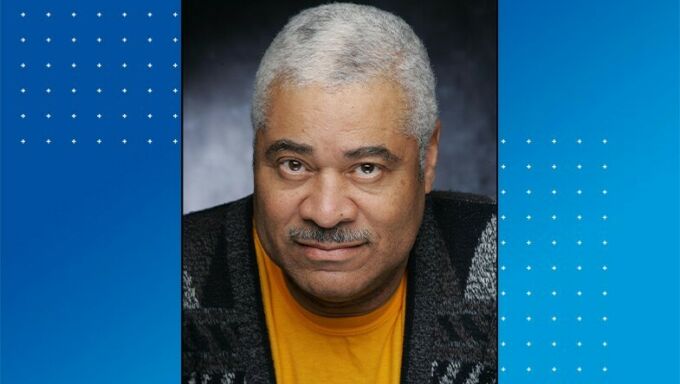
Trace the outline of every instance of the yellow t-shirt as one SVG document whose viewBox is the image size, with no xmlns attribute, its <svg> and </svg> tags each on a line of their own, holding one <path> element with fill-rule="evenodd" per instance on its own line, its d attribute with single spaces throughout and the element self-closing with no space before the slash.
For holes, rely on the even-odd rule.
<svg viewBox="0 0 680 384">
<path fill-rule="evenodd" d="M 266 322 L 270 339 L 277 384 L 336 383 L 399 383 L 400 376 L 405 316 L 406 280 L 405 275 L 396 291 L 387 303 L 369 314 L 351 317 L 333 318 L 320 316 L 307 311 L 292 297 L 285 283 L 282 271 L 265 253 L 255 230 L 253 230 Z"/>
</svg>

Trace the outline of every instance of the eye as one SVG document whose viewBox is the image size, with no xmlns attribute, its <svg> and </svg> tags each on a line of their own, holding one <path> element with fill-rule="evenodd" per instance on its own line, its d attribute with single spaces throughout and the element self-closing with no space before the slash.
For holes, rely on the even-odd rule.
<svg viewBox="0 0 680 384">
<path fill-rule="evenodd" d="M 376 168 L 377 167 L 373 164 L 363 164 L 359 166 L 359 170 L 364 174 L 370 174 L 374 172 Z"/>
<path fill-rule="evenodd" d="M 379 165 L 371 163 L 363 163 L 354 168 L 354 172 L 356 176 L 362 179 L 373 179 L 378 178 L 382 174 L 382 170 Z"/>
<path fill-rule="evenodd" d="M 302 162 L 298 160 L 292 159 L 287 159 L 280 162 L 279 167 L 283 172 L 290 174 L 302 174 L 307 170 Z"/>
</svg>

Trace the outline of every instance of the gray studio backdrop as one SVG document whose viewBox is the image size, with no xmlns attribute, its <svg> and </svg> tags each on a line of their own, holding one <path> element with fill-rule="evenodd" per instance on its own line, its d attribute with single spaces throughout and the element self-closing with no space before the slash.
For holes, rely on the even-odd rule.
<svg viewBox="0 0 680 384">
<path fill-rule="evenodd" d="M 234 200 L 252 193 L 252 131 L 249 114 L 253 80 L 260 59 L 270 42 L 291 16 L 304 9 L 322 2 L 251 1 L 233 5 L 226 2 L 193 0 L 183 2 L 183 192 L 183 211 L 187 213 Z M 442 126 L 439 163 L 435 185 L 437 189 L 455 190 L 496 197 L 497 36 L 497 1 L 441 1 L 431 2 L 399 1 L 365 2 L 396 14 L 409 23 L 424 42 L 429 54 L 437 80 L 437 90 Z"/>
</svg>

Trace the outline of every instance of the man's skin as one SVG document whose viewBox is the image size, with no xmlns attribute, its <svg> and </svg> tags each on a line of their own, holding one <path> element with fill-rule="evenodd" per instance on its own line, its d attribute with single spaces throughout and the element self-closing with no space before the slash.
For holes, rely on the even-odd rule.
<svg viewBox="0 0 680 384">
<path fill-rule="evenodd" d="M 257 132 L 254 159 L 255 188 L 254 211 L 256 230 L 264 248 L 273 261 L 284 271 L 289 289 L 297 301 L 311 312 L 325 316 L 353 316 L 367 313 L 379 307 L 389 299 L 401 280 L 423 216 L 425 196 L 432 188 L 435 175 L 440 128 L 438 120 L 428 146 L 422 177 L 419 173 L 417 140 L 402 131 L 408 114 L 403 90 L 393 81 L 381 77 L 362 84 L 352 84 L 331 90 L 318 84 L 294 87 L 279 83 L 271 89 L 266 128 Z"/>
</svg>

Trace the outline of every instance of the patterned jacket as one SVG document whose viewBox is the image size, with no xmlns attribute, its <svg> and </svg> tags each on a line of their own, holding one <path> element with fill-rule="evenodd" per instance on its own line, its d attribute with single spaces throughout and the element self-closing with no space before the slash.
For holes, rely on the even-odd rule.
<svg viewBox="0 0 680 384">
<path fill-rule="evenodd" d="M 477 384 L 497 382 L 496 205 L 488 199 L 473 195 L 450 192 L 433 192 L 427 196 L 424 217 L 408 263 L 406 318 L 401 375 L 401 383 L 444 383 Z M 183 246 L 182 382 L 189 384 L 275 383 L 275 377 L 261 295 L 252 235 L 252 195 L 237 201 L 186 215 L 183 219 Z"/>
</svg>

